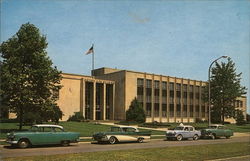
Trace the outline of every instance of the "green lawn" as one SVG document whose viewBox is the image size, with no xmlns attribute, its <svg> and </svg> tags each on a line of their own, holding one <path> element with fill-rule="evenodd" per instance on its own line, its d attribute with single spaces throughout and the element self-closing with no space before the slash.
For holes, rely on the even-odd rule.
<svg viewBox="0 0 250 161">
<path fill-rule="evenodd" d="M 79 132 L 81 137 L 90 137 L 96 132 L 103 132 L 108 131 L 110 130 L 110 126 L 108 125 L 95 124 L 94 122 L 60 122 L 59 125 L 63 126 L 66 131 L 68 131 Z M 0 139 L 4 139 L 5 138 L 7 133 L 13 131 L 17 131 L 19 127 L 18 124 L 19 123 L 0 123 Z M 166 133 L 163 131 L 152 130 L 152 135 L 163 135 Z M 24 126 L 23 129 L 26 130 L 30 128 L 30 126 Z M 139 129 L 143 131 L 146 129 L 141 129 L 141 128 Z"/>
<path fill-rule="evenodd" d="M 188 161 L 196 161 L 212 159 L 232 157 L 239 156 L 249 155 L 249 143 L 228 143 L 226 144 L 202 145 L 191 146 L 173 147 L 159 148 L 143 149 L 121 150 L 117 151 L 95 152 L 91 152 L 71 154 L 58 155 L 44 156 L 20 157 L 16 158 L 6 158 L 5 161 L 38 161 L 42 160 L 51 161 L 79 161 L 77 160 L 86 161 L 92 161 L 107 160 L 112 161 L 123 160 L 144 161 L 148 160 L 153 161 L 181 161 L 179 160 Z"/>
</svg>

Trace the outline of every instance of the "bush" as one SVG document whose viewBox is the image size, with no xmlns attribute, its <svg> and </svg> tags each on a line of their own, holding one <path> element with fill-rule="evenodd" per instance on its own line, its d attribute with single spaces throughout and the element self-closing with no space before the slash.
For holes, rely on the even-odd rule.
<svg viewBox="0 0 250 161">
<path fill-rule="evenodd" d="M 134 121 L 138 123 L 144 123 L 146 120 L 146 116 L 143 108 L 141 103 L 138 102 L 136 98 L 131 102 L 131 104 L 128 111 L 126 113 L 126 121 Z"/>
<path fill-rule="evenodd" d="M 240 110 L 236 110 L 235 117 L 236 121 L 236 125 L 242 125 L 246 124 L 246 121 L 244 120 L 244 116 L 242 111 Z"/>
<path fill-rule="evenodd" d="M 79 122 L 83 122 L 84 120 L 84 116 L 80 113 L 82 112 L 74 112 L 74 115 L 70 116 L 68 120 L 66 121 L 72 121 Z"/>
</svg>

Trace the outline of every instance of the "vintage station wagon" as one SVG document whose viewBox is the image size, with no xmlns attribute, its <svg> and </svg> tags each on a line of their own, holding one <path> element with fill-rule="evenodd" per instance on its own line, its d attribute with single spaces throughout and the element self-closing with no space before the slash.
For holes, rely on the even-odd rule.
<svg viewBox="0 0 250 161">
<path fill-rule="evenodd" d="M 151 132 L 152 131 L 146 131 L 140 132 L 138 128 L 127 126 L 123 126 L 115 127 L 116 126 L 112 127 L 110 132 L 102 132 L 96 133 L 93 135 L 93 139 L 98 142 L 108 142 L 111 144 L 113 144 L 119 142 L 127 142 L 136 141 L 140 143 L 141 143 L 145 140 L 150 140 Z"/>
<path fill-rule="evenodd" d="M 226 126 L 222 125 L 215 124 L 211 125 L 207 128 L 202 130 L 201 132 L 202 138 L 209 138 L 213 139 L 221 137 L 226 137 L 227 139 L 231 137 L 232 135 L 233 137 L 233 131 L 229 129 Z"/>
<path fill-rule="evenodd" d="M 32 145 L 36 145 L 53 144 L 62 144 L 63 146 L 67 146 L 71 143 L 80 141 L 79 140 L 79 138 L 80 134 L 75 132 L 65 132 L 62 126 L 56 125 L 49 125 L 42 124 L 38 125 L 34 125 L 28 130 L 30 131 L 16 132 L 12 132 L 7 134 L 7 138 L 6 142 L 12 145 L 16 145 L 21 148 L 26 148 Z"/>
</svg>

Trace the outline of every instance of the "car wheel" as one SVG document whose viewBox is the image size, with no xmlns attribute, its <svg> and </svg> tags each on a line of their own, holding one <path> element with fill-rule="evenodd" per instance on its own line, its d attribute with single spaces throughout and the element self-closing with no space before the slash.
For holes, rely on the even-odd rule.
<svg viewBox="0 0 250 161">
<path fill-rule="evenodd" d="M 62 146 L 69 146 L 70 142 L 69 144 L 69 141 L 65 140 L 61 142 Z"/>
<path fill-rule="evenodd" d="M 25 148 L 29 147 L 30 144 L 28 140 L 27 139 L 23 139 L 18 142 L 18 147 L 21 148 Z"/>
<path fill-rule="evenodd" d="M 143 138 L 138 138 L 138 142 L 141 143 L 143 143 Z"/>
<path fill-rule="evenodd" d="M 198 140 L 199 137 L 197 137 L 199 136 L 195 134 L 193 137 L 193 140 Z"/>
<path fill-rule="evenodd" d="M 116 142 L 116 138 L 113 136 L 112 135 L 109 139 L 109 143 L 111 144 L 115 144 Z"/>
<path fill-rule="evenodd" d="M 175 138 L 179 141 L 181 141 L 183 138 L 183 136 L 181 135 L 179 135 Z"/>
<path fill-rule="evenodd" d="M 216 137 L 216 135 L 215 134 L 211 134 L 211 139 L 213 139 L 213 141 Z"/>
</svg>

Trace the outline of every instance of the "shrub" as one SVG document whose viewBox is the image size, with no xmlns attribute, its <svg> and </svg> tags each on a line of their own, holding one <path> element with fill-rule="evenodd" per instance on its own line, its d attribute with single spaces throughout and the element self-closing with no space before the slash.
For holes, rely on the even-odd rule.
<svg viewBox="0 0 250 161">
<path fill-rule="evenodd" d="M 138 102 L 136 98 L 131 102 L 131 104 L 128 111 L 126 113 L 126 121 L 134 121 L 138 123 L 144 123 L 146 120 L 146 116 L 143 108 L 141 103 Z"/>
<path fill-rule="evenodd" d="M 74 112 L 74 115 L 70 116 L 68 120 L 66 121 L 71 121 L 80 122 L 84 121 L 84 116 L 80 113 L 82 112 Z"/>
<path fill-rule="evenodd" d="M 235 117 L 236 121 L 236 125 L 242 125 L 246 124 L 246 121 L 244 120 L 244 116 L 242 111 L 240 110 L 236 110 Z"/>
</svg>

